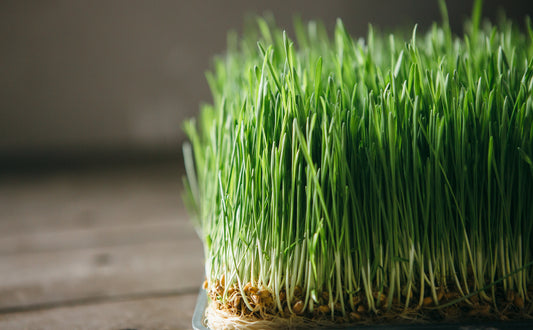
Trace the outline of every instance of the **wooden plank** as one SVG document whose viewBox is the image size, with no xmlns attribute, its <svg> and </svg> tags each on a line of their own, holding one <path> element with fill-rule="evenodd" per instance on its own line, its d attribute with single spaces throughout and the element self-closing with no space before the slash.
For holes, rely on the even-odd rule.
<svg viewBox="0 0 533 330">
<path fill-rule="evenodd" d="M 128 301 L 111 302 L 77 306 L 70 306 L 45 310 L 6 314 L 0 314 L 0 329 L 125 329 L 191 329 L 192 317 L 197 294 L 187 294 L 173 297 L 153 298 Z"/>
<path fill-rule="evenodd" d="M 141 244 L 153 242 L 172 241 L 186 238 L 195 237 L 196 233 L 191 223 L 181 215 L 172 221 L 154 223 L 147 221 L 144 223 L 131 225 L 127 224 L 116 225 L 112 225 L 105 227 L 101 226 L 94 228 L 68 229 L 64 229 L 52 231 L 23 233 L 13 233 L 9 236 L 4 237 L 0 237 L 0 256 L 14 254 L 57 251 L 66 250 L 85 249 L 95 247 L 109 247 L 123 245 Z"/>
<path fill-rule="evenodd" d="M 119 225 L 125 225 L 177 221 L 188 221 L 181 198 L 183 170 L 175 164 L 166 164 L 138 169 L 80 170 L 65 172 L 24 175 L 17 175 L 13 177 L 0 177 L 0 237 L 8 237 L 15 234 L 22 234 L 50 232 L 60 230 L 105 227 Z"/>
<path fill-rule="evenodd" d="M 0 310 L 11 310 L 22 307 L 97 297 L 101 298 L 155 292 L 169 292 L 186 289 L 190 290 L 198 288 L 203 280 L 203 253 L 200 241 L 194 236 L 170 241 L 107 247 L 35 253 L 5 255 L 0 258 Z"/>
<path fill-rule="evenodd" d="M 102 171 L 86 170 L 0 178 L 0 329 L 19 328 L 39 328 L 62 329 L 91 328 L 104 329 L 134 328 L 189 329 L 196 295 L 186 294 L 192 292 L 196 293 L 204 278 L 202 247 L 181 202 L 181 170 L 174 165 L 157 165 L 149 168 L 117 169 Z M 156 296 L 160 298 L 138 298 Z"/>
</svg>

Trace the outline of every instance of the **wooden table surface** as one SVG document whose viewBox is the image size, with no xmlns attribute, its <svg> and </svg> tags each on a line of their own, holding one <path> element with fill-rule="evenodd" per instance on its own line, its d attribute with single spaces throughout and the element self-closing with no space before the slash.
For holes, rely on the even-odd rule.
<svg viewBox="0 0 533 330">
<path fill-rule="evenodd" d="M 203 280 L 203 256 L 202 247 L 181 201 L 182 171 L 177 162 L 169 164 L 154 164 L 141 166 L 70 170 L 0 175 L 0 329 L 190 329 L 193 311 L 199 288 Z"/>
</svg>

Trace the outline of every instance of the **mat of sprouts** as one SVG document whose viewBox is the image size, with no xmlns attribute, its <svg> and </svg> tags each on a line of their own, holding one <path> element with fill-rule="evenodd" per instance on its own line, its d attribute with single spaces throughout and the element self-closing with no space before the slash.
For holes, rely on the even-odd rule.
<svg viewBox="0 0 533 330">
<path fill-rule="evenodd" d="M 533 34 L 529 20 L 523 32 L 506 20 L 494 25 L 481 19 L 480 1 L 476 1 L 474 12 L 461 35 L 452 34 L 443 5 L 443 22 L 425 31 L 378 33 L 370 26 L 367 37 L 358 39 L 349 35 L 340 19 L 331 37 L 319 22 L 296 23 L 294 40 L 278 28 L 272 19 L 258 18 L 242 37 L 230 36 L 226 53 L 215 58 L 213 68 L 207 75 L 213 98 L 212 103 L 203 105 L 198 118 L 184 125 L 191 143 L 183 146 L 187 173 L 185 197 L 204 245 L 206 278 L 205 289 L 208 293 L 207 324 L 213 328 L 270 324 L 286 326 L 436 322 L 475 320 L 529 320 L 533 318 Z"/>
</svg>

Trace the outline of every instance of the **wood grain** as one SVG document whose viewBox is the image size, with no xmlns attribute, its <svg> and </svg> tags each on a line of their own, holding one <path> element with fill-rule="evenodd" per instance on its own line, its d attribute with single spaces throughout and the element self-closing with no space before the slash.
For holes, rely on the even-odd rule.
<svg viewBox="0 0 533 330">
<path fill-rule="evenodd" d="M 91 297 L 112 297 L 118 295 L 136 294 L 150 292 L 159 292 L 198 288 L 203 278 L 202 249 L 198 239 L 192 237 L 185 239 L 179 239 L 169 242 L 128 245 L 116 247 L 61 251 L 3 256 L 0 265 L 0 273 L 2 277 L 0 284 L 0 309 L 10 309 L 49 303 L 54 304 L 63 301 L 69 301 Z"/>
<path fill-rule="evenodd" d="M 0 177 L 0 237 L 9 237 L 15 234 L 40 233 L 71 229 L 76 230 L 90 228 L 106 228 L 118 225 L 131 225 L 174 221 L 189 222 L 181 197 L 183 172 L 177 164 L 164 165 L 139 168 L 117 168 L 93 170 L 89 169 L 72 171 L 44 173 L 30 173 L 22 175 Z"/>
<path fill-rule="evenodd" d="M 12 233 L 10 236 L 0 237 L 0 256 L 19 254 L 39 253 L 66 250 L 74 250 L 91 248 L 96 247 L 110 247 L 124 245 L 132 245 L 143 244 L 153 242 L 173 241 L 188 238 L 192 238 L 196 237 L 196 233 L 191 224 L 187 221 L 181 221 L 178 216 L 173 221 L 159 222 L 149 222 L 132 225 L 127 224 L 111 225 L 104 227 L 72 229 L 58 229 L 53 231 L 22 233 Z"/>
<path fill-rule="evenodd" d="M 39 173 L 0 177 L 0 329 L 190 329 L 196 292 L 204 279 L 202 246 L 181 201 L 181 179 L 183 171 L 173 163 L 140 167 L 93 169 Z"/>
<path fill-rule="evenodd" d="M 191 329 L 192 317 L 197 294 L 187 294 L 174 297 L 154 298 L 127 301 L 111 302 L 78 306 L 57 308 L 49 310 L 42 310 L 20 313 L 15 313 L 0 315 L 0 329 L 90 329 L 104 330 L 109 329 L 177 329 Z"/>
</svg>

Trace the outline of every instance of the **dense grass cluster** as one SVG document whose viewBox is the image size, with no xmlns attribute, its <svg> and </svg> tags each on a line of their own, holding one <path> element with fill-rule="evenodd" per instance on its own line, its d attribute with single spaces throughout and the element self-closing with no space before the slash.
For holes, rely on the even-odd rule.
<svg viewBox="0 0 533 330">
<path fill-rule="evenodd" d="M 375 33 L 371 27 L 366 39 L 353 39 L 338 20 L 332 39 L 319 23 L 295 24 L 295 43 L 269 20 L 259 19 L 242 39 L 230 38 L 227 54 L 217 58 L 208 77 L 214 104 L 204 105 L 198 119 L 185 124 L 192 146 L 185 145 L 188 197 L 204 243 L 208 287 L 223 286 L 218 296 L 222 303 L 229 297 L 229 288 L 238 288 L 243 304 L 252 311 L 256 306 L 244 289 L 248 283 L 271 293 L 278 313 L 293 313 L 296 301 L 309 313 L 326 304 L 331 314 L 355 311 L 360 296 L 370 311 L 394 303 L 414 309 L 430 297 L 434 306 L 442 305 L 442 291 L 452 291 L 467 299 L 472 292 L 495 305 L 497 292 L 513 292 L 527 302 L 533 279 L 532 263 L 533 231 L 533 33 L 520 33 L 505 22 L 495 26 L 481 23 L 477 12 L 460 38 L 452 34 L 446 20 L 423 34 L 414 29 L 412 35 Z"/>
</svg>

